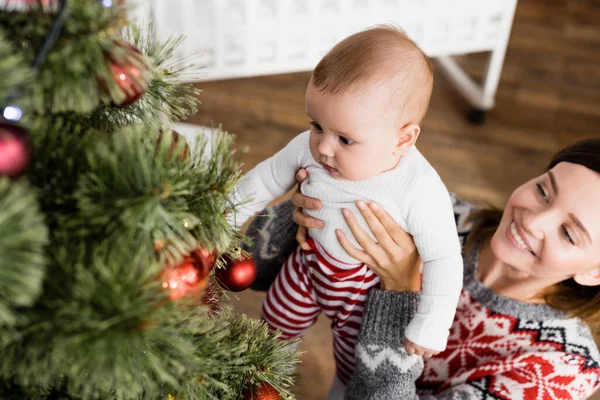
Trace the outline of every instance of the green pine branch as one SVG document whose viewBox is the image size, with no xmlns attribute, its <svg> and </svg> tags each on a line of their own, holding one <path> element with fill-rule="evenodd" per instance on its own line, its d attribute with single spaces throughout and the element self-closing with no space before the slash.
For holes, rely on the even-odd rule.
<svg viewBox="0 0 600 400">
<path fill-rule="evenodd" d="M 201 91 L 192 84 L 184 82 L 194 80 L 200 69 L 193 58 L 173 62 L 173 57 L 176 49 L 184 39 L 183 36 L 172 36 L 164 42 L 157 42 L 153 25 L 148 25 L 142 30 L 137 27 L 132 27 L 127 30 L 124 36 L 125 40 L 136 45 L 153 63 L 153 77 L 145 94 L 136 102 L 126 107 L 117 107 L 103 106 L 92 113 L 90 119 L 94 127 L 105 132 L 111 132 L 120 127 L 142 121 L 147 124 L 155 124 L 154 127 L 158 127 L 166 120 L 177 122 L 197 112 L 197 107 L 199 103 L 198 97 Z"/>
<path fill-rule="evenodd" d="M 216 376 L 222 381 L 228 383 L 229 391 L 223 392 L 223 396 L 234 393 L 232 399 L 241 399 L 247 391 L 251 390 L 261 383 L 265 382 L 273 386 L 285 400 L 293 398 L 290 389 L 293 383 L 293 376 L 298 362 L 299 352 L 297 348 L 300 342 L 280 340 L 278 333 L 274 334 L 269 332 L 267 325 L 262 321 L 251 319 L 242 315 L 230 320 L 229 334 L 225 341 L 234 344 L 246 344 L 247 347 L 243 354 L 242 365 L 246 369 L 233 371 L 219 371 Z"/>
<path fill-rule="evenodd" d="M 17 88 L 26 88 L 23 86 L 30 82 L 33 74 L 21 53 L 15 52 L 16 48 L 13 43 L 6 38 L 4 30 L 0 28 L 0 101 L 2 101 L 1 107 L 5 107 L 7 101 L 15 99 L 8 99 L 18 94 Z"/>
<path fill-rule="evenodd" d="M 43 215 L 39 211 L 35 190 L 25 182 L 11 182 L 5 178 L 0 178 L 0 327 L 1 332 L 4 325 L 16 325 L 19 313 L 19 307 L 25 307 L 31 305 L 36 299 L 40 291 L 45 271 L 45 263 L 44 248 L 48 242 L 48 237 Z"/>
<path fill-rule="evenodd" d="M 171 151 L 172 137 L 168 130 L 157 147 L 157 140 L 161 132 L 150 127 L 138 126 L 125 128 L 94 144 L 89 150 L 87 160 L 88 170 L 80 177 L 76 194 L 78 213 L 72 219 L 91 233 L 95 240 L 126 241 L 140 251 L 152 251 L 156 242 L 166 243 L 166 254 L 173 254 L 176 259 L 199 246 L 216 250 L 221 253 L 229 249 L 232 239 L 241 237 L 227 225 L 225 217 L 227 199 L 239 175 L 239 169 L 231 154 L 232 136 L 225 134 L 215 135 L 208 152 L 208 142 L 200 140 L 195 153 L 201 156 L 197 159 L 181 159 L 180 154 L 185 151 L 183 143 Z"/>
</svg>

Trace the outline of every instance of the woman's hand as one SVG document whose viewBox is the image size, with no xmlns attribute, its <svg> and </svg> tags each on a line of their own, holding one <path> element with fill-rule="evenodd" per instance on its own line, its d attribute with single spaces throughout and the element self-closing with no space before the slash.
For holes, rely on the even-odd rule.
<svg viewBox="0 0 600 400">
<path fill-rule="evenodd" d="M 368 204 L 363 201 L 357 201 L 357 206 L 378 242 L 374 242 L 371 238 L 357 222 L 350 210 L 344 209 L 343 214 L 346 221 L 357 242 L 365 250 L 360 250 L 350 243 L 348 239 L 340 229 L 336 230 L 339 242 L 349 255 L 369 266 L 380 279 L 382 289 L 401 292 L 415 292 L 420 291 L 420 268 L 421 262 L 412 237 L 401 228 L 382 207 L 373 202 Z"/>
<path fill-rule="evenodd" d="M 320 200 L 302 195 L 300 189 L 300 185 L 308 176 L 308 172 L 304 169 L 300 169 L 296 174 L 296 181 L 298 182 L 298 186 L 291 198 L 292 203 L 297 207 L 293 214 L 293 219 L 299 226 L 296 236 L 296 239 L 300 245 L 305 250 L 310 250 L 310 246 L 306 242 L 308 236 L 307 233 L 307 228 L 323 228 L 323 221 L 306 215 L 302 211 L 303 208 L 312 209 L 320 209 L 322 205 Z"/>
</svg>

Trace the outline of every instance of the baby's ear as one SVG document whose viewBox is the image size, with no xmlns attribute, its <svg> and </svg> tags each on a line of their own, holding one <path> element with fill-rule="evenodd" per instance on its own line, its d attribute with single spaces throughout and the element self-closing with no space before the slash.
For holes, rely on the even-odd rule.
<svg viewBox="0 0 600 400">
<path fill-rule="evenodd" d="M 404 154 L 410 147 L 414 146 L 417 140 L 420 133 L 420 126 L 416 124 L 409 124 L 400 129 L 398 133 L 398 138 L 395 153 L 400 154 Z"/>
<path fill-rule="evenodd" d="M 585 272 L 574 275 L 573 278 L 579 285 L 586 286 L 595 286 L 600 285 L 600 268 L 595 268 L 595 269 Z"/>
</svg>

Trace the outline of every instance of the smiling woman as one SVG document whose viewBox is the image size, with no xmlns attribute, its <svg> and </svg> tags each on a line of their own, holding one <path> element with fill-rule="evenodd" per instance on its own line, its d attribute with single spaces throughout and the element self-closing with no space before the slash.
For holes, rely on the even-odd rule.
<svg viewBox="0 0 600 400">
<path fill-rule="evenodd" d="M 545 173 L 523 184 L 513 192 L 504 210 L 480 210 L 452 196 L 458 233 L 463 243 L 464 284 L 446 350 L 430 358 L 423 359 L 407 353 L 402 337 L 419 301 L 419 264 L 413 241 L 380 206 L 372 205 L 359 210 L 378 241 L 367 235 L 354 216 L 345 217 L 353 236 L 364 250 L 359 250 L 343 235 L 339 242 L 347 252 L 368 265 L 381 281 L 381 287 L 368 292 L 356 353 L 356 370 L 345 391 L 345 399 L 488 399 L 585 399 L 600 387 L 600 354 L 591 333 L 600 326 L 600 158 L 600 138 L 581 142 L 564 149 L 553 158 Z M 312 208 L 315 200 L 296 192 L 291 202 L 285 202 L 266 212 L 277 215 L 274 222 L 265 222 L 266 218 L 257 219 L 247 231 L 254 236 L 256 249 L 263 249 L 268 242 L 271 253 L 254 251 L 259 270 L 270 270 L 286 256 L 286 243 L 294 240 L 294 226 L 286 223 L 293 211 L 295 221 L 303 226 L 315 227 L 315 220 L 294 207 Z M 341 398 L 345 388 L 335 386 L 330 398 Z M 305 231 L 300 230 L 298 236 L 300 242 L 305 241 Z"/>
<path fill-rule="evenodd" d="M 482 211 L 477 214 L 481 217 L 480 227 L 487 226 L 488 230 L 494 228 L 494 220 L 499 221 L 491 240 L 491 251 L 496 255 L 497 261 L 511 267 L 505 268 L 501 274 L 495 273 L 492 265 L 479 270 L 483 282 L 500 294 L 531 302 L 542 302 L 581 318 L 594 326 L 600 324 L 600 213 L 598 201 L 600 194 L 600 140 L 582 141 L 558 153 L 551 162 L 546 173 L 525 183 L 513 192 L 501 217 L 499 212 Z M 506 277 L 514 277 L 519 283 L 513 282 Z"/>
</svg>

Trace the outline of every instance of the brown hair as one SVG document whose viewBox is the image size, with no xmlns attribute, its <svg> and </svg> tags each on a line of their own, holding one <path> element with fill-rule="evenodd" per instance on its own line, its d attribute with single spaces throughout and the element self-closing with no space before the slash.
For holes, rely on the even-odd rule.
<svg viewBox="0 0 600 400">
<path fill-rule="evenodd" d="M 585 321 L 596 332 L 600 327 L 600 286 L 586 286 L 580 285 L 571 278 L 556 284 L 544 293 L 547 304 L 558 310 L 566 312 Z M 600 173 L 600 139 L 586 139 L 578 142 L 559 151 L 552 159 L 547 168 L 548 171 L 561 162 L 567 162 L 584 166 L 593 171 Z M 469 248 L 479 239 L 489 240 L 497 228 L 502 216 L 502 210 L 490 208 L 476 211 L 469 216 L 470 220 L 474 221 L 474 226 L 468 239 L 465 248 Z"/>
<path fill-rule="evenodd" d="M 332 48 L 319 62 L 312 75 L 312 84 L 321 92 L 335 95 L 360 90 L 365 84 L 377 81 L 391 87 L 392 104 L 400 107 L 401 123 L 420 123 L 427 111 L 433 87 L 433 66 L 427 57 L 411 39 L 400 29 L 391 25 L 378 25 L 347 37 Z"/>
</svg>

